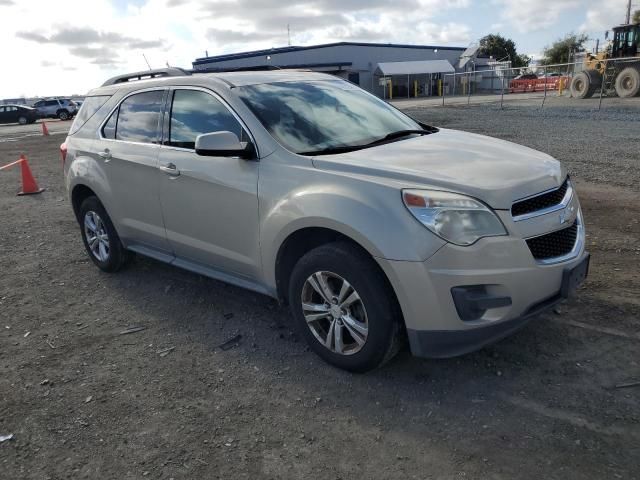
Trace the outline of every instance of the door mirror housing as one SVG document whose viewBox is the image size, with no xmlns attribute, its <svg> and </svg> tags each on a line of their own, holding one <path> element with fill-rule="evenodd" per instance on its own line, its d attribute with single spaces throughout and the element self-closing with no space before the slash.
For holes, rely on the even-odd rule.
<svg viewBox="0 0 640 480">
<path fill-rule="evenodd" d="M 251 142 L 241 142 L 235 133 L 228 131 L 215 132 L 198 135 L 195 142 L 195 150 L 196 154 L 204 156 L 237 157 L 247 159 L 253 159 L 256 155 L 254 147 Z"/>
</svg>

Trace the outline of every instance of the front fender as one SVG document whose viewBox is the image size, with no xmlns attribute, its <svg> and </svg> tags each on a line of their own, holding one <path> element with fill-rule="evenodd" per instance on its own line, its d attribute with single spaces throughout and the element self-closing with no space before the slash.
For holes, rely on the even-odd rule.
<svg viewBox="0 0 640 480">
<path fill-rule="evenodd" d="M 291 234 L 304 228 L 319 227 L 336 231 L 352 239 L 375 257 L 405 261 L 423 261 L 438 250 L 445 243 L 418 223 L 405 208 L 397 188 L 350 179 L 344 185 L 336 184 L 337 176 L 333 176 L 328 182 L 309 187 L 301 187 L 268 207 L 261 217 L 261 249 L 265 281 L 271 286 L 276 286 L 275 265 L 279 249 Z"/>
</svg>

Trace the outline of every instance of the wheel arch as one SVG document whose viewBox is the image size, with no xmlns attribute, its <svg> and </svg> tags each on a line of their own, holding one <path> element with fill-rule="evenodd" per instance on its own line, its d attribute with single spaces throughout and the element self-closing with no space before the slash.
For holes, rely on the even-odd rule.
<svg viewBox="0 0 640 480">
<path fill-rule="evenodd" d="M 85 199 L 94 196 L 100 200 L 97 194 L 91 188 L 84 184 L 77 184 L 72 188 L 71 195 L 71 201 L 74 214 L 80 222 L 79 214 L 82 203 Z"/>
<path fill-rule="evenodd" d="M 347 243 L 355 247 L 368 257 L 378 270 L 385 282 L 393 303 L 397 309 L 398 313 L 402 316 L 399 300 L 394 288 L 386 272 L 375 259 L 375 255 L 352 237 L 335 229 L 326 227 L 309 226 L 300 228 L 290 233 L 281 244 L 276 255 L 275 266 L 275 277 L 277 297 L 281 303 L 288 304 L 288 292 L 291 273 L 298 260 L 310 251 L 322 245 L 339 241 Z"/>
</svg>

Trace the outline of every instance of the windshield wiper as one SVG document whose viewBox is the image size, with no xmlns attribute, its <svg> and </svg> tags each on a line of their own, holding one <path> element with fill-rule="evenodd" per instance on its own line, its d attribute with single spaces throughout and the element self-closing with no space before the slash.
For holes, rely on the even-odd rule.
<svg viewBox="0 0 640 480">
<path fill-rule="evenodd" d="M 345 153 L 362 149 L 363 149 L 398 138 L 414 134 L 426 135 L 434 132 L 427 130 L 409 129 L 392 132 L 379 139 L 373 141 L 369 143 L 356 145 L 328 147 L 324 149 L 313 151 L 299 152 L 300 155 L 309 155 L 307 156 L 338 154 Z"/>
<path fill-rule="evenodd" d="M 425 135 L 432 133 L 432 132 L 426 130 L 410 129 L 401 130 L 389 133 L 383 137 L 372 142 L 368 144 L 368 146 L 375 145 L 386 141 L 395 139 L 414 134 Z"/>
<path fill-rule="evenodd" d="M 314 156 L 319 155 L 327 155 L 345 153 L 362 149 L 367 148 L 368 144 L 363 145 L 344 146 L 326 147 L 328 148 L 313 151 L 299 152 L 297 153 L 300 155 Z"/>
</svg>

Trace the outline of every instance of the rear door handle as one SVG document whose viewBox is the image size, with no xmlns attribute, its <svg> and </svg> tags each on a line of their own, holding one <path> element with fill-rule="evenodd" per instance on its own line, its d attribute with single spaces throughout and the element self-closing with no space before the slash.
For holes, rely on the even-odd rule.
<svg viewBox="0 0 640 480">
<path fill-rule="evenodd" d="M 175 164 L 171 163 L 166 163 L 168 164 L 160 165 L 159 169 L 164 172 L 171 176 L 179 176 L 180 172 L 177 168 Z"/>
<path fill-rule="evenodd" d="M 112 159 L 112 155 L 110 151 L 107 149 L 106 149 L 103 151 L 98 153 L 99 156 L 107 162 L 111 160 Z"/>
</svg>

